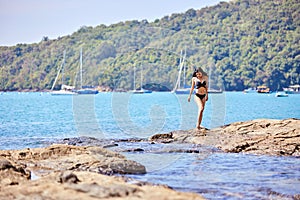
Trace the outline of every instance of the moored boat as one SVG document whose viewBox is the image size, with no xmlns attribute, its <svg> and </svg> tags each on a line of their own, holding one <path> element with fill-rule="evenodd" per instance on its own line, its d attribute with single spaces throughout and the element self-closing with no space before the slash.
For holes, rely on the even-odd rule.
<svg viewBox="0 0 300 200">
<path fill-rule="evenodd" d="M 75 95 L 77 94 L 73 91 L 75 87 L 73 86 L 65 85 L 64 82 L 64 75 L 65 59 L 66 51 L 64 51 L 62 64 L 61 65 L 60 69 L 59 69 L 56 77 L 52 86 L 50 94 L 53 95 Z M 61 89 L 59 90 L 53 90 L 60 75 L 61 72 L 62 76 L 61 81 L 62 82 Z"/>
<path fill-rule="evenodd" d="M 172 91 L 171 91 L 172 93 L 181 94 L 189 94 L 190 92 L 190 87 L 186 85 L 186 68 L 185 64 L 186 54 L 186 50 L 183 56 L 183 51 L 181 51 L 181 55 L 179 64 L 179 68 L 177 80 L 175 85 Z M 181 75 L 183 71 L 183 87 L 181 87 Z"/>
<path fill-rule="evenodd" d="M 260 93 L 270 93 L 270 88 L 269 88 L 265 86 L 258 86 L 257 88 L 257 92 Z"/>
<path fill-rule="evenodd" d="M 137 94 L 143 94 L 148 93 L 152 93 L 152 91 L 150 90 L 146 90 L 142 88 L 143 89 L 139 89 L 130 91 L 130 93 Z"/>
<path fill-rule="evenodd" d="M 70 90 L 58 90 L 57 91 L 53 91 L 49 94 L 56 96 L 57 95 L 76 95 L 78 94 Z"/>
<path fill-rule="evenodd" d="M 83 79 L 83 71 L 82 54 L 82 47 L 80 50 L 80 88 L 78 89 L 73 90 L 75 93 L 80 94 L 86 95 L 89 94 L 97 94 L 100 92 L 93 87 L 89 86 L 84 86 L 82 85 Z"/>
<path fill-rule="evenodd" d="M 223 93 L 223 90 L 221 89 L 210 89 L 209 87 L 208 92 L 209 93 Z"/>
<path fill-rule="evenodd" d="M 288 94 L 300 94 L 300 85 L 298 84 L 296 85 L 292 85 L 287 88 L 283 88 L 284 91 Z"/>
<path fill-rule="evenodd" d="M 276 92 L 275 96 L 278 97 L 288 97 L 288 94 L 287 93 L 283 91 L 278 91 L 280 92 Z"/>
<path fill-rule="evenodd" d="M 143 73 L 142 73 L 143 71 L 141 70 L 141 84 L 140 82 L 141 87 L 138 89 L 136 89 L 136 82 L 135 80 L 136 76 L 135 78 L 136 74 L 136 70 L 134 66 L 134 81 L 133 86 L 134 84 L 134 89 L 129 91 L 131 93 L 135 94 L 139 94 L 152 93 L 152 92 L 151 90 L 147 90 L 143 88 Z"/>
<path fill-rule="evenodd" d="M 257 91 L 257 89 L 255 88 L 250 88 L 246 89 L 242 92 L 247 93 L 256 93 Z"/>
</svg>

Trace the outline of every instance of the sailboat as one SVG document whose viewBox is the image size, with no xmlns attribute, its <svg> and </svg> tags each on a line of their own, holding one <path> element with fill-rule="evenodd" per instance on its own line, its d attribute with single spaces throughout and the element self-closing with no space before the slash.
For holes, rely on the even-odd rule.
<svg viewBox="0 0 300 200">
<path fill-rule="evenodd" d="M 76 92 L 78 94 L 97 94 L 98 92 L 98 90 L 95 90 L 93 87 L 83 86 L 82 82 L 83 78 L 83 66 L 82 62 L 83 64 L 82 59 L 82 47 L 80 50 L 80 89 L 74 90 L 74 92 Z"/>
<path fill-rule="evenodd" d="M 181 55 L 180 59 L 179 68 L 178 76 L 175 86 L 172 91 L 173 93 L 180 94 L 189 94 L 190 92 L 190 87 L 187 87 L 186 84 L 186 68 L 184 64 L 185 63 L 186 55 L 186 50 L 184 56 L 182 56 L 182 52 L 181 50 Z M 183 83 L 184 87 L 182 89 L 181 84 L 181 78 L 182 68 L 183 70 L 183 79 L 184 77 Z"/>
<path fill-rule="evenodd" d="M 140 89 L 136 89 L 136 83 L 135 85 L 136 80 L 135 82 L 136 70 L 134 66 L 134 90 L 130 91 L 132 93 L 137 94 L 152 93 L 152 91 L 150 90 L 143 89 L 142 84 L 143 86 L 143 75 L 141 70 L 141 81 L 140 85 L 141 85 Z"/>
<path fill-rule="evenodd" d="M 54 82 L 51 88 L 51 90 L 50 94 L 53 95 L 75 95 L 78 93 L 73 92 L 73 91 L 75 87 L 73 86 L 65 85 L 64 82 L 64 75 L 65 59 L 66 51 L 64 51 L 63 57 L 63 61 L 58 72 Z M 62 75 L 61 82 L 62 82 L 61 89 L 56 91 L 53 90 L 59 77 L 60 73 L 60 71 Z"/>
</svg>

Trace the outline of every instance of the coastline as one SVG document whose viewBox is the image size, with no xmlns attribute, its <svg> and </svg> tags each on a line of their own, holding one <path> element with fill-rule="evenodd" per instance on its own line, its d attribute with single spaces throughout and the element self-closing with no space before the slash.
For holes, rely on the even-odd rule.
<svg viewBox="0 0 300 200">
<path fill-rule="evenodd" d="M 129 160 L 121 154 L 107 149 L 116 145 L 114 144 L 108 145 L 96 139 L 90 138 L 66 138 L 59 144 L 53 144 L 44 148 L 30 148 L 19 150 L 0 150 L 0 197 L 8 199 L 16 199 L 20 198 L 25 199 L 40 198 L 45 199 L 94 199 L 98 198 L 111 199 L 204 199 L 199 194 L 187 192 L 178 192 L 164 185 L 156 185 L 124 177 L 121 175 L 128 174 L 143 174 L 147 173 L 145 166 L 135 161 Z M 158 143 L 162 144 L 179 143 L 196 144 L 206 146 L 210 146 L 218 149 L 223 152 L 234 153 L 262 154 L 276 156 L 292 156 L 298 158 L 300 155 L 300 119 L 294 119 L 275 120 L 271 119 L 258 119 L 244 122 L 237 122 L 210 130 L 206 129 L 196 130 L 180 130 L 164 133 L 154 135 L 147 139 L 130 140 L 133 142 L 147 142 L 153 144 Z M 187 150 L 182 153 L 197 153 L 197 151 L 191 151 Z M 300 199 L 300 194 L 296 194 L 293 198 Z M 136 149 L 132 151 L 143 151 L 143 149 Z M 115 141 L 116 144 L 122 141 Z"/>
</svg>

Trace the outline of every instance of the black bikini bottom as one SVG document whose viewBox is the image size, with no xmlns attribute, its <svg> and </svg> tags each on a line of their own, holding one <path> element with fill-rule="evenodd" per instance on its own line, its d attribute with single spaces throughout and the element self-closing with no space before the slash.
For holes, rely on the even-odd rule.
<svg viewBox="0 0 300 200">
<path fill-rule="evenodd" d="M 196 93 L 195 95 L 198 97 L 202 100 L 206 95 L 207 94 L 200 94 Z"/>
</svg>

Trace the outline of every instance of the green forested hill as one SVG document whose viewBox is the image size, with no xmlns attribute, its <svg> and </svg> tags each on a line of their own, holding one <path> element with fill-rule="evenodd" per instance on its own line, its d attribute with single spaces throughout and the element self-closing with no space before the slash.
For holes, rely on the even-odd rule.
<svg viewBox="0 0 300 200">
<path fill-rule="evenodd" d="M 51 40 L 45 36 L 41 42 L 33 44 L 20 44 L 10 47 L 0 47 L 0 90 L 45 89 L 50 89 L 63 59 L 63 53 L 66 49 L 65 68 L 65 83 L 72 85 L 76 80 L 79 64 L 80 48 L 83 49 L 84 84 L 108 86 L 115 89 L 133 89 L 133 77 L 135 73 L 136 84 L 139 88 L 141 76 L 144 84 L 158 83 L 171 89 L 176 82 L 181 50 L 186 50 L 187 78 L 190 79 L 193 69 L 200 67 L 210 74 L 211 86 L 216 87 L 221 87 L 226 90 L 239 90 L 260 85 L 268 85 L 273 91 L 292 84 L 300 83 L 300 0 L 235 0 L 228 3 L 224 2 L 212 7 L 207 7 L 200 10 L 191 9 L 181 14 L 174 14 L 150 23 L 145 20 L 141 21 L 128 21 L 108 26 L 102 25 L 95 27 L 82 26 L 79 30 L 70 35 Z"/>
</svg>

